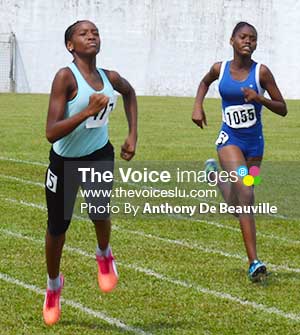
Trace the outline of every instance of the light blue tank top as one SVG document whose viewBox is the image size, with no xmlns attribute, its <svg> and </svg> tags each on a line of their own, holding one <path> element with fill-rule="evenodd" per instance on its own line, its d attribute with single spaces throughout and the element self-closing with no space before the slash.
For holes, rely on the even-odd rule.
<svg viewBox="0 0 300 335">
<path fill-rule="evenodd" d="M 250 134 L 259 133 L 262 131 L 261 116 L 262 104 L 255 102 L 245 102 L 244 96 L 242 88 L 247 87 L 253 89 L 259 94 L 263 94 L 264 91 L 260 85 L 259 74 L 260 64 L 253 62 L 248 75 L 246 79 L 242 81 L 239 81 L 232 78 L 230 71 L 230 65 L 231 61 L 222 62 L 219 79 L 219 91 L 222 98 L 222 114 L 224 125 L 222 126 L 238 134 Z"/>
<path fill-rule="evenodd" d="M 65 157 L 80 157 L 88 155 L 105 146 L 108 141 L 108 121 L 100 127 L 94 128 L 88 128 L 87 125 L 88 119 L 87 119 L 76 127 L 71 133 L 56 141 L 53 145 L 53 150 L 59 155 Z M 89 97 L 94 93 L 100 93 L 106 95 L 112 100 L 114 96 L 114 90 L 105 73 L 101 68 L 97 69 L 102 79 L 104 85 L 102 91 L 95 91 L 86 81 L 75 64 L 76 63 L 71 63 L 68 67 L 70 68 L 76 80 L 78 89 L 77 94 L 72 100 L 67 102 L 64 117 L 65 119 L 70 117 L 86 108 L 89 103 Z"/>
</svg>

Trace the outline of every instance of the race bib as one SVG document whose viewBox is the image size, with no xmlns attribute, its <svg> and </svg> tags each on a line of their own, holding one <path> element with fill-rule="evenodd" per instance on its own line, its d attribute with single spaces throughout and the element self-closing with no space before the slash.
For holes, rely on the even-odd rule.
<svg viewBox="0 0 300 335">
<path fill-rule="evenodd" d="M 227 133 L 224 131 L 220 131 L 220 133 L 215 143 L 216 145 L 220 145 L 224 144 L 228 141 L 229 137 Z"/>
<path fill-rule="evenodd" d="M 224 111 L 223 118 L 224 116 L 224 121 L 229 127 L 237 129 L 238 128 L 248 128 L 252 126 L 256 123 L 257 120 L 254 105 L 250 104 L 245 104 L 241 105 L 235 105 L 226 107 Z"/>
<path fill-rule="evenodd" d="M 57 186 L 58 177 L 48 168 L 47 172 L 46 187 L 51 191 L 56 194 Z"/>
<path fill-rule="evenodd" d="M 110 97 L 109 101 L 105 108 L 103 109 L 97 114 L 88 118 L 86 121 L 86 128 L 96 128 L 104 126 L 106 123 L 107 125 L 109 115 L 116 106 L 117 99 L 117 95 L 112 95 L 114 96 Z"/>
</svg>

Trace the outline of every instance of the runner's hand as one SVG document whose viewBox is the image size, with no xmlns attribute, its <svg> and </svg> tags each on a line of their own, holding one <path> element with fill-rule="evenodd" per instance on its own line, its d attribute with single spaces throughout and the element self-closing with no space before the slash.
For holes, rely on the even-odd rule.
<svg viewBox="0 0 300 335">
<path fill-rule="evenodd" d="M 244 98 L 245 102 L 257 101 L 258 95 L 256 91 L 247 87 L 244 87 L 240 89 L 242 90 L 244 94 Z"/>
<path fill-rule="evenodd" d="M 125 141 L 123 145 L 121 147 L 121 155 L 120 153 L 121 158 L 127 161 L 129 161 L 133 158 L 135 154 L 136 142 L 136 138 L 132 137 L 133 136 L 128 136 Z"/>
<path fill-rule="evenodd" d="M 207 126 L 206 117 L 204 110 L 200 110 L 196 109 L 198 110 L 194 110 L 192 114 L 192 121 L 198 126 L 199 126 L 202 130 L 204 125 Z"/>
<path fill-rule="evenodd" d="M 88 117 L 91 116 L 92 116 L 98 113 L 107 105 L 109 101 L 109 97 L 106 97 L 108 96 L 101 94 L 95 93 L 91 95 L 89 99 L 89 105 L 88 105 L 86 110 Z"/>
</svg>

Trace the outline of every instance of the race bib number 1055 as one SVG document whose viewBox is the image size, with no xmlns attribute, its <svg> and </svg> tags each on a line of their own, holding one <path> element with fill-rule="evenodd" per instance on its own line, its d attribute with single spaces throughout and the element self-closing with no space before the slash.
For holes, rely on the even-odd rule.
<svg viewBox="0 0 300 335">
<path fill-rule="evenodd" d="M 235 105 L 226 107 L 223 114 L 225 123 L 230 127 L 233 128 L 248 128 L 252 126 L 256 123 L 257 120 L 254 105 L 250 104 L 244 104 L 242 105 Z"/>
<path fill-rule="evenodd" d="M 115 96 L 110 97 L 109 101 L 105 108 L 103 109 L 97 114 L 88 118 L 86 122 L 86 128 L 96 128 L 101 127 L 106 124 L 107 124 L 109 115 L 115 107 L 116 105 L 117 99 L 117 95 L 113 95 Z"/>
</svg>

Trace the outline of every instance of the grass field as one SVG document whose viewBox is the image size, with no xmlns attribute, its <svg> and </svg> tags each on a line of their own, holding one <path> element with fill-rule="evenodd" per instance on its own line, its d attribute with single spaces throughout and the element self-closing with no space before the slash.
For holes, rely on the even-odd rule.
<svg viewBox="0 0 300 335">
<path fill-rule="evenodd" d="M 299 301 L 300 283 L 299 156 L 300 147 L 299 134 L 299 101 L 288 101 L 289 115 L 284 119 L 265 110 L 263 118 L 266 145 L 262 176 L 263 184 L 257 187 L 257 200 L 275 203 L 280 209 L 278 216 L 259 215 L 257 221 L 259 255 L 272 273 L 265 284 L 251 284 L 246 276 L 247 262 L 238 223 L 229 215 L 205 215 L 194 217 L 163 215 L 133 218 L 120 215 L 113 217 L 112 245 L 117 261 L 120 278 L 118 288 L 111 294 L 103 295 L 97 287 L 96 264 L 94 260 L 95 236 L 92 225 L 84 218 L 74 218 L 68 233 L 61 269 L 65 276 L 61 321 L 51 328 L 45 326 L 42 319 L 42 308 L 46 278 L 44 250 L 44 239 L 46 224 L 46 214 L 43 184 L 50 146 L 44 135 L 48 95 L 23 95 L 1 94 L 0 99 L 1 136 L 0 141 L 0 209 L 1 213 L 0 236 L 0 292 L 0 335 L 43 334 L 106 334 L 227 334 L 300 334 L 300 305 Z M 154 161 L 162 166 L 171 166 L 176 163 L 202 162 L 216 156 L 214 145 L 221 119 L 218 100 L 208 99 L 206 103 L 208 127 L 202 131 L 190 122 L 193 98 L 139 97 L 139 142 L 135 160 L 126 166 L 150 166 Z M 120 101 L 110 120 L 110 136 L 117 154 L 127 131 Z"/>
</svg>

